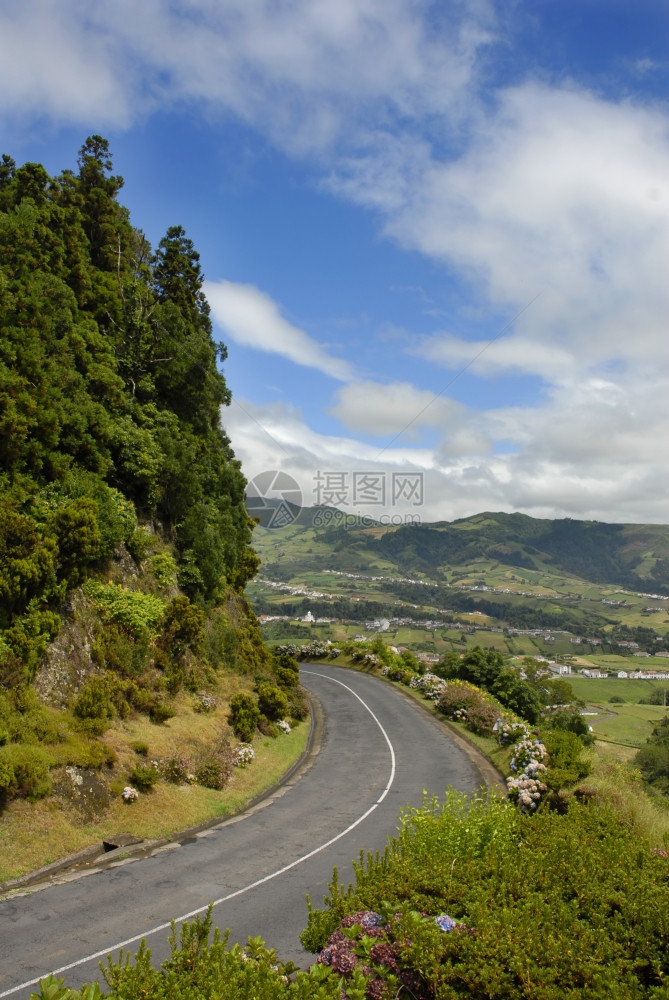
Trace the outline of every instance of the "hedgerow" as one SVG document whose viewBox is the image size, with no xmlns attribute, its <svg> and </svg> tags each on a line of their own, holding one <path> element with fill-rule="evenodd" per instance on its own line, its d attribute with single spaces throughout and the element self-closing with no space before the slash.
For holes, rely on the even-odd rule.
<svg viewBox="0 0 669 1000">
<path fill-rule="evenodd" d="M 564 997 L 625 1000 L 666 998 L 669 969 L 669 860 L 620 822 L 613 810 L 574 803 L 564 815 L 548 810 L 528 817 L 498 800 L 473 800 L 453 791 L 442 804 L 434 800 L 403 814 L 400 832 L 381 856 L 368 856 L 355 866 L 355 885 L 343 892 L 334 880 L 325 911 L 310 910 L 309 923 L 301 941 L 311 950 L 319 952 L 348 915 L 365 911 L 402 915 L 410 934 L 393 934 L 399 970 L 410 970 L 419 978 L 412 993 L 438 999 L 460 997 L 493 1000 L 557 1000 Z M 441 931 L 433 918 L 449 916 L 450 932 Z M 469 933 L 454 929 L 463 922 Z"/>
</svg>

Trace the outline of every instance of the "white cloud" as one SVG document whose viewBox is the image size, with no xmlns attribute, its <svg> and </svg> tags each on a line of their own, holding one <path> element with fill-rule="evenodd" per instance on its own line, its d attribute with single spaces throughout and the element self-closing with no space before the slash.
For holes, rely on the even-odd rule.
<svg viewBox="0 0 669 1000">
<path fill-rule="evenodd" d="M 532 340 L 529 336 L 513 335 L 494 341 L 469 341 L 444 333 L 423 338 L 410 348 L 413 353 L 451 369 L 461 369 L 466 366 L 477 375 L 496 375 L 507 372 L 537 375 L 551 381 L 574 374 L 578 368 L 577 359 L 566 349 L 556 345 Z"/>
<path fill-rule="evenodd" d="M 527 84 L 501 94 L 499 106 L 476 131 L 467 153 L 445 164 L 432 159 L 401 209 L 387 216 L 387 231 L 408 246 L 438 258 L 470 277 L 491 301 L 515 309 L 541 295 L 516 324 L 520 332 L 535 345 L 544 338 L 559 352 L 577 353 L 581 364 L 612 358 L 640 359 L 665 342 L 669 295 L 664 262 L 669 258 L 669 139 L 665 114 L 627 104 L 614 104 L 584 92 Z M 415 177 L 414 159 L 409 155 L 407 170 Z M 491 357 L 500 357 L 505 349 L 501 343 Z M 363 184 L 357 190 L 364 201 Z"/>
<path fill-rule="evenodd" d="M 353 369 L 347 361 L 329 355 L 321 345 L 281 316 L 278 306 L 270 297 L 253 285 L 235 283 L 223 280 L 218 282 L 206 282 L 204 288 L 215 321 L 235 343 L 258 350 L 278 354 L 300 365 L 314 368 L 338 380 L 346 380 L 352 377 Z"/>
<path fill-rule="evenodd" d="M 349 430 L 373 434 L 397 434 L 407 430 L 409 438 L 418 428 L 428 426 L 445 428 L 459 417 L 459 413 L 463 408 L 449 399 L 437 396 L 428 390 L 420 390 L 409 383 L 401 382 L 386 384 L 369 381 L 351 383 L 338 390 L 335 406 L 330 410 Z"/>
<path fill-rule="evenodd" d="M 537 517 L 581 517 L 623 522 L 666 522 L 666 497 L 669 493 L 669 469 L 658 458 L 669 431 L 669 404 L 660 378 L 624 388 L 596 379 L 586 385 L 558 388 L 544 407 L 492 410 L 484 413 L 464 412 L 462 422 L 448 429 L 434 449 L 413 446 L 403 437 L 382 452 L 353 438 L 314 432 L 299 411 L 280 404 L 262 407 L 246 403 L 224 411 L 223 419 L 249 479 L 266 469 L 280 468 L 292 474 L 302 487 L 306 506 L 316 502 L 316 474 L 329 471 L 344 472 L 351 478 L 354 472 L 381 472 L 389 483 L 394 472 L 424 473 L 424 503 L 419 512 L 423 521 L 448 520 L 482 510 L 520 510 Z M 385 505 L 362 510 L 374 517 L 416 512 L 409 504 L 392 505 L 387 496 Z M 510 449 L 505 453 L 490 452 L 489 440 L 506 440 Z M 354 503 L 341 508 L 355 510 Z"/>
<path fill-rule="evenodd" d="M 366 128 L 371 120 L 376 128 L 399 114 L 406 119 L 450 111 L 455 115 L 471 81 L 479 50 L 489 42 L 492 16 L 486 2 L 466 5 L 457 2 L 441 9 L 439 31 L 430 23 L 428 0 L 299 0 L 281 5 L 271 0 L 194 0 L 168 5 L 158 0 L 97 0 L 25 0 L 19 5 L 5 5 L 0 20 L 0 85 L 14 113 L 36 111 L 62 121 L 88 120 L 95 109 L 100 122 L 121 123 L 144 113 L 151 104 L 198 100 L 230 110 L 266 132 L 280 147 L 316 151 Z"/>
</svg>

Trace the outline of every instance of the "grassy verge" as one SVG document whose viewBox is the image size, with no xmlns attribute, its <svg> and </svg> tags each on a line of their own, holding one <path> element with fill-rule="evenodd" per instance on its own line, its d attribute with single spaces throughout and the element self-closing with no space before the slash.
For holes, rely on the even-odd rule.
<svg viewBox="0 0 669 1000">
<path fill-rule="evenodd" d="M 163 837 L 214 818 L 223 818 L 241 811 L 249 801 L 278 781 L 304 751 L 309 736 L 309 724 L 305 722 L 287 734 L 274 738 L 258 736 L 254 742 L 255 760 L 244 769 L 236 768 L 225 789 L 218 791 L 195 785 L 176 785 L 161 781 L 153 789 L 128 806 L 117 794 L 99 815 L 86 819 L 78 808 L 60 795 L 53 794 L 34 802 L 18 799 L 10 803 L 0 817 L 0 881 L 17 877 L 122 831 L 147 839 Z M 121 761 L 130 756 L 129 741 L 146 738 L 152 755 L 160 756 L 177 742 L 181 730 L 188 730 L 189 718 L 187 713 L 157 728 L 143 718 L 105 735 L 105 742 L 114 747 Z M 202 730 L 216 727 L 215 718 L 191 714 L 190 724 L 200 722 L 199 737 L 206 735 Z"/>
</svg>

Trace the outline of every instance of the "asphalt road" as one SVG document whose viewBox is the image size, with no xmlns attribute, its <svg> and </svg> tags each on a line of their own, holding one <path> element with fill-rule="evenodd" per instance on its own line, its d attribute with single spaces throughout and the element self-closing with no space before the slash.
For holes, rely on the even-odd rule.
<svg viewBox="0 0 669 1000">
<path fill-rule="evenodd" d="M 397 829 L 397 819 L 403 805 L 419 805 L 424 790 L 441 796 L 448 786 L 471 792 L 485 783 L 477 766 L 444 727 L 391 686 L 364 674 L 322 664 L 302 665 L 301 681 L 324 706 L 325 723 L 318 751 L 284 787 L 249 812 L 156 852 L 152 857 L 126 863 L 32 893 L 0 901 L 0 997 L 28 998 L 38 979 L 54 970 L 73 988 L 100 978 L 99 960 L 110 952 L 117 957 L 120 944 L 133 954 L 144 936 L 157 962 L 168 956 L 169 919 L 192 916 L 214 902 L 214 924 L 231 930 L 231 940 L 244 942 L 249 935 L 260 935 L 281 957 L 305 968 L 314 958 L 303 950 L 298 936 L 306 924 L 305 894 L 309 893 L 315 906 L 321 905 L 336 865 L 342 882 L 353 880 L 352 862 L 363 851 L 382 849 Z"/>
</svg>

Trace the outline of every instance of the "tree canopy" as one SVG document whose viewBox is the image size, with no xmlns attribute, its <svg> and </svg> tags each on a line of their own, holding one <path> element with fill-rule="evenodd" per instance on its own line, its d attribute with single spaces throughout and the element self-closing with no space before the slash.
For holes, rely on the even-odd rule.
<svg viewBox="0 0 669 1000">
<path fill-rule="evenodd" d="M 117 199 L 124 180 L 112 173 L 113 163 L 107 140 L 95 134 L 79 150 L 78 167 L 51 178 L 41 164 L 27 163 L 19 167 L 5 154 L 0 164 L 0 489 L 3 501 L 0 523 L 0 653 L 32 661 L 57 627 L 57 611 L 67 590 L 134 533 L 137 517 L 159 523 L 176 546 L 180 584 L 186 595 L 202 605 L 214 604 L 229 586 L 241 588 L 258 565 L 250 549 L 251 527 L 244 503 L 245 480 L 220 422 L 220 407 L 230 402 L 230 391 L 216 363 L 227 355 L 224 345 L 214 343 L 199 256 L 181 226 L 170 227 L 155 252 Z"/>
</svg>

